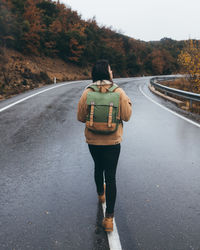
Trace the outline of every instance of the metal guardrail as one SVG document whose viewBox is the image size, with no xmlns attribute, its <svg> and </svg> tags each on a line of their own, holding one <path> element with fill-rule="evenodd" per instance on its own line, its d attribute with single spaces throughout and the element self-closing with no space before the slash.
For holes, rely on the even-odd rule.
<svg viewBox="0 0 200 250">
<path fill-rule="evenodd" d="M 192 101 L 196 101 L 200 102 L 200 94 L 198 94 L 181 90 L 180 90 L 173 88 L 168 87 L 161 84 L 160 83 L 160 82 L 165 81 L 174 80 L 182 77 L 155 77 L 150 80 L 151 85 L 156 89 L 164 91 L 165 94 L 169 93 L 184 98 L 190 102 L 190 107 L 192 107 Z"/>
</svg>

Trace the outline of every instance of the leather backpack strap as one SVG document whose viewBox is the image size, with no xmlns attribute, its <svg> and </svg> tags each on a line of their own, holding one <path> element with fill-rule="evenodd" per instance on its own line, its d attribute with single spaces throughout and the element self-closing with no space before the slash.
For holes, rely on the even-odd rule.
<svg viewBox="0 0 200 250">
<path fill-rule="evenodd" d="M 92 127 L 93 126 L 94 112 L 94 107 L 95 103 L 93 102 L 91 102 L 91 106 L 90 115 L 90 126 Z"/>
<path fill-rule="evenodd" d="M 113 108 L 113 104 L 111 101 L 109 108 L 108 122 L 108 127 L 110 128 L 112 125 L 112 116 Z"/>
</svg>

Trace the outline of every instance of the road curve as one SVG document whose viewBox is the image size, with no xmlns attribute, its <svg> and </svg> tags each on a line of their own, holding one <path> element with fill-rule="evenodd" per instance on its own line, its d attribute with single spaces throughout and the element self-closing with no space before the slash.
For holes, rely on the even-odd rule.
<svg viewBox="0 0 200 250">
<path fill-rule="evenodd" d="M 0 112 L 0 243 L 0 249 L 13 249 L 17 250 L 34 249 L 40 250 L 59 249 L 109 249 L 107 238 L 101 227 L 102 210 L 97 201 L 93 176 L 93 163 L 84 138 L 84 124 L 77 122 L 76 117 L 77 104 L 84 87 L 91 81 L 83 81 L 59 87 L 42 93 L 15 105 L 6 110 Z M 124 134 L 117 174 L 117 184 L 118 188 L 115 217 L 121 243 L 122 249 L 161 250 L 184 250 L 189 249 L 200 250 L 200 242 L 199 236 L 200 228 L 200 183 L 200 155 L 199 147 L 200 135 L 198 127 L 160 107 L 150 100 L 146 96 L 163 105 L 175 109 L 173 105 L 153 95 L 148 89 L 149 78 L 136 78 L 116 79 L 116 83 L 124 89 L 133 102 L 133 114 L 131 119 L 128 123 L 124 123 Z M 50 87 L 46 86 L 17 96 L 0 103 L 0 109 L 30 95 Z"/>
</svg>

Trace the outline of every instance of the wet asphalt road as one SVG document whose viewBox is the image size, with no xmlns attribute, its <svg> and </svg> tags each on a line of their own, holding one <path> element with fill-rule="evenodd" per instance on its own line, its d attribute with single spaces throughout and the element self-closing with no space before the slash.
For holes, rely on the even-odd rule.
<svg viewBox="0 0 200 250">
<path fill-rule="evenodd" d="M 109 249 L 106 235 L 101 228 L 102 212 L 101 207 L 98 203 L 93 176 L 93 163 L 84 136 L 84 124 L 77 122 L 76 117 L 77 104 L 83 89 L 90 81 L 86 81 L 64 86 L 43 93 L 10 108 L 0 113 L 0 249 L 13 249 L 18 250 L 35 249 L 39 250 L 62 249 L 78 250 L 103 249 Z M 129 78 L 114 81 L 124 89 L 133 102 L 133 114 L 131 119 L 128 123 L 124 123 L 124 133 L 117 173 L 117 182 L 118 190 L 115 217 L 123 250 L 141 249 L 148 250 L 177 250 L 200 249 L 200 139 L 200 128 L 193 125 L 161 108 L 146 98 L 140 91 L 139 86 L 148 95 L 158 102 L 173 109 L 177 109 L 173 105 L 151 94 L 147 87 L 150 78 Z M 22 94 L 5 101 L 0 102 L 0 109 L 15 101 L 49 87 L 47 87 Z"/>
</svg>

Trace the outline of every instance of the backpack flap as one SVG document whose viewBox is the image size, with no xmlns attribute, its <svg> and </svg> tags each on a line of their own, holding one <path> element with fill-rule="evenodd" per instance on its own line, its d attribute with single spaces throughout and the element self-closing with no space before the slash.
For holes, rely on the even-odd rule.
<svg viewBox="0 0 200 250">
<path fill-rule="evenodd" d="M 100 133 L 107 134 L 111 133 L 117 130 L 119 121 L 117 118 L 119 110 L 119 107 L 120 93 L 116 92 L 108 92 L 104 93 L 98 92 L 88 92 L 87 97 L 87 104 L 89 107 L 89 112 L 86 121 L 86 127 L 90 130 L 96 133 Z"/>
<path fill-rule="evenodd" d="M 98 92 L 88 92 L 87 97 L 87 105 L 91 105 L 91 102 L 95 102 L 95 105 L 102 106 L 109 106 L 111 102 L 113 103 L 113 107 L 118 107 L 119 105 L 119 99 L 120 93 L 118 92 L 108 92 L 104 93 Z"/>
</svg>

